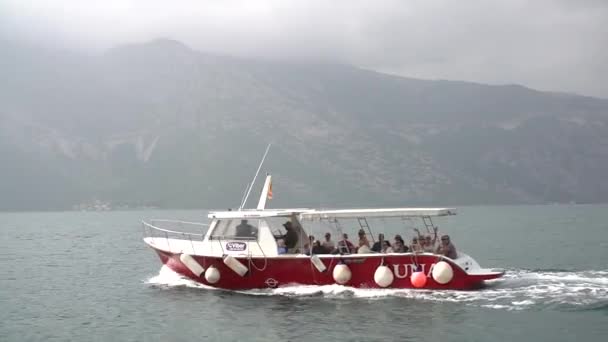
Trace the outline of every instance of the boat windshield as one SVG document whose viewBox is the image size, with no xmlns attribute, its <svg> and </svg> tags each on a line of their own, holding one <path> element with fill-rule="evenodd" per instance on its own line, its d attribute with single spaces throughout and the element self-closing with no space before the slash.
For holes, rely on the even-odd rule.
<svg viewBox="0 0 608 342">
<path fill-rule="evenodd" d="M 263 220 L 259 219 L 224 219 L 222 220 L 218 220 L 211 234 L 211 239 L 220 239 L 243 240 L 257 240 L 259 231 L 259 227 Z"/>
</svg>

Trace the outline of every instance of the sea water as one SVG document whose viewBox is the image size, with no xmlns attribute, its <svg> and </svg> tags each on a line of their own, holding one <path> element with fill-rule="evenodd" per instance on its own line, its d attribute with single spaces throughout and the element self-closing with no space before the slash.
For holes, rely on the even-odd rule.
<svg viewBox="0 0 608 342">
<path fill-rule="evenodd" d="M 472 256 L 484 267 L 504 268 L 508 272 L 503 279 L 491 282 L 482 291 L 444 291 L 377 289 L 356 289 L 339 285 L 282 287 L 277 289 L 231 292 L 214 289 L 188 280 L 161 266 L 157 256 L 142 241 L 141 219 L 160 218 L 206 221 L 204 211 L 163 211 L 0 213 L 0 341 L 296 341 L 564 341 L 605 341 L 608 335 L 608 205 L 574 206 L 548 206 L 514 206 L 462 207 L 456 217 L 436 220 L 441 232 L 448 233 L 457 247 Z M 376 233 L 412 235 L 409 225 L 374 225 L 370 228 Z"/>
</svg>

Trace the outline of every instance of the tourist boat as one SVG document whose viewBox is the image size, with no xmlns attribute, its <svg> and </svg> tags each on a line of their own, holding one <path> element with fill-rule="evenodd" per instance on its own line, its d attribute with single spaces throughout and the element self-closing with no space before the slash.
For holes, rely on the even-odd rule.
<svg viewBox="0 0 608 342">
<path fill-rule="evenodd" d="M 407 288 L 468 290 L 482 287 L 485 281 L 501 277 L 505 271 L 483 268 L 471 257 L 459 250 L 455 258 L 433 253 L 408 252 L 404 253 L 376 253 L 367 248 L 359 248 L 356 252 L 339 240 L 335 242 L 339 248 L 332 251 L 319 254 L 312 253 L 309 237 L 314 234 L 324 235 L 330 228 L 341 236 L 347 226 L 363 231 L 369 240 L 375 242 L 371 221 L 382 222 L 392 219 L 403 222 L 420 221 L 420 228 L 430 233 L 437 231 L 431 219 L 438 217 L 449 217 L 457 212 L 451 208 L 393 208 L 325 210 L 295 208 L 291 209 L 266 209 L 266 200 L 272 196 L 271 179 L 268 174 L 256 209 L 243 209 L 252 185 L 238 210 L 214 211 L 208 213 L 210 224 L 164 220 L 155 220 L 143 223 L 145 235 L 144 240 L 158 255 L 162 263 L 174 271 L 199 283 L 221 289 L 236 290 L 271 288 L 294 285 L 327 285 L 336 284 L 358 288 Z M 282 230 L 286 225 L 297 234 L 297 244 L 285 254 L 281 243 L 285 236 Z M 345 224 L 350 220 L 354 225 Z"/>
</svg>

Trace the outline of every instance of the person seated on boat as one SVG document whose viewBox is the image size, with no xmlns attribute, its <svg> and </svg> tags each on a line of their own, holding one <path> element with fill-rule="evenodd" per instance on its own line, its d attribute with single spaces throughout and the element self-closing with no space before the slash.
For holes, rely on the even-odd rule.
<svg viewBox="0 0 608 342">
<path fill-rule="evenodd" d="M 328 231 L 325 235 L 325 240 L 322 244 L 322 245 L 328 253 L 332 253 L 333 252 L 335 248 L 335 244 L 331 239 L 331 235 Z"/>
<path fill-rule="evenodd" d="M 378 234 L 378 239 L 373 245 L 371 249 L 374 252 L 380 253 L 382 250 L 382 246 L 383 246 L 382 242 L 385 240 L 384 235 L 385 234 L 382 233 Z M 390 243 L 389 244 L 390 246 Z"/>
<path fill-rule="evenodd" d="M 286 247 L 287 247 L 289 253 L 295 252 L 294 251 L 298 241 L 298 236 L 297 232 L 293 229 L 291 221 L 288 221 L 283 224 L 286 230 L 286 234 L 283 237 L 284 242 Z"/>
<path fill-rule="evenodd" d="M 312 252 L 313 256 L 315 254 L 328 254 L 329 252 L 326 248 L 322 246 L 320 241 L 319 240 L 315 240 L 313 243 Z"/>
<path fill-rule="evenodd" d="M 395 238 L 392 248 L 395 254 L 396 253 L 407 253 L 409 249 L 405 244 L 404 241 L 400 235 L 396 235 Z"/>
<path fill-rule="evenodd" d="M 387 240 L 383 240 L 382 243 L 382 248 L 380 252 L 383 253 L 394 253 L 394 251 L 390 244 L 391 243 Z"/>
<path fill-rule="evenodd" d="M 424 236 L 420 236 L 418 239 L 418 244 L 420 247 L 420 251 L 423 251 L 424 249 L 425 239 L 424 241 Z"/>
<path fill-rule="evenodd" d="M 447 257 L 452 259 L 456 259 L 457 258 L 457 254 L 455 246 L 451 243 L 450 238 L 448 235 L 443 235 L 441 238 L 441 242 L 437 248 L 436 253 Z"/>
<path fill-rule="evenodd" d="M 424 252 L 426 251 L 428 247 L 426 243 L 426 238 L 424 235 L 420 237 L 418 241 L 421 248 L 421 251 Z"/>
<path fill-rule="evenodd" d="M 412 240 L 412 242 L 410 246 L 410 250 L 415 253 L 422 252 L 423 250 L 422 246 L 419 243 L 418 237 L 413 237 Z"/>
<path fill-rule="evenodd" d="M 437 239 L 432 239 L 430 235 L 426 235 L 425 238 L 425 243 L 423 248 L 424 252 L 430 253 L 434 253 L 435 249 L 435 240 Z"/>
<path fill-rule="evenodd" d="M 365 232 L 362 228 L 358 232 L 359 240 L 358 244 L 358 248 L 365 246 L 368 248 L 366 249 L 370 249 L 370 244 Z"/>
<path fill-rule="evenodd" d="M 313 235 L 309 235 L 309 238 L 307 243 L 305 243 L 304 248 L 304 253 L 307 255 L 311 255 L 311 251 L 314 245 L 315 239 Z"/>
<path fill-rule="evenodd" d="M 337 249 L 338 253 L 343 254 L 347 254 L 354 253 L 356 248 L 355 247 L 348 239 L 348 236 L 345 232 L 342 237 L 343 237 L 343 239 L 339 241 L 338 240 Z"/>
<path fill-rule="evenodd" d="M 236 237 L 257 237 L 257 228 L 248 223 L 247 219 L 243 219 L 240 224 L 236 227 Z"/>
<path fill-rule="evenodd" d="M 288 253 L 287 252 L 287 248 L 283 239 L 279 239 L 278 241 L 277 239 L 278 253 L 279 255 Z"/>
</svg>

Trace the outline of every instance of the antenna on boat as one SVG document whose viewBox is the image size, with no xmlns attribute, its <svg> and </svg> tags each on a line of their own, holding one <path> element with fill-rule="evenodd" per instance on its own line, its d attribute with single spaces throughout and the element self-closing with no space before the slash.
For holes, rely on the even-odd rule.
<svg viewBox="0 0 608 342">
<path fill-rule="evenodd" d="M 251 183 L 249 183 L 244 197 L 238 210 L 242 210 L 245 204 L 252 189 L 256 179 L 263 164 L 267 155 L 272 144 L 273 143 L 269 143 L 266 149 L 264 154 Z"/>
<path fill-rule="evenodd" d="M 249 182 L 247 185 L 246 183 L 246 187 L 245 189 L 242 197 L 240 207 L 239 205 L 239 210 L 242 209 L 243 203 L 245 202 L 246 198 L 246 196 L 248 192 L 250 186 Z"/>
</svg>

